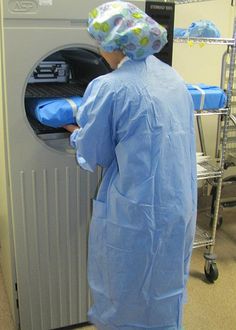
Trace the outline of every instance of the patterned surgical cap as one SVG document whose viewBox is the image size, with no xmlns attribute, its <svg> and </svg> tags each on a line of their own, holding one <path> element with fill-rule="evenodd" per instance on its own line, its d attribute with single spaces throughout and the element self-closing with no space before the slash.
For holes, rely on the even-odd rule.
<svg viewBox="0 0 236 330">
<path fill-rule="evenodd" d="M 134 60 L 141 60 L 152 54 L 157 53 L 162 49 L 167 42 L 167 32 L 165 28 L 160 25 L 140 9 L 131 3 L 120 1 L 111 1 L 103 4 L 93 10 L 89 13 L 88 30 L 91 36 L 96 39 L 101 49 L 108 52 L 119 50 L 123 51 L 124 54 Z"/>
</svg>

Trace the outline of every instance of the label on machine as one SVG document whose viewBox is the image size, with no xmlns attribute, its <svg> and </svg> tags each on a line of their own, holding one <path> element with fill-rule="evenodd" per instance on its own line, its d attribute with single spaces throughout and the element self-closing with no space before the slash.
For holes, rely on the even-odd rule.
<svg viewBox="0 0 236 330">
<path fill-rule="evenodd" d="M 52 6 L 53 4 L 53 0 L 39 0 L 39 6 Z"/>
</svg>

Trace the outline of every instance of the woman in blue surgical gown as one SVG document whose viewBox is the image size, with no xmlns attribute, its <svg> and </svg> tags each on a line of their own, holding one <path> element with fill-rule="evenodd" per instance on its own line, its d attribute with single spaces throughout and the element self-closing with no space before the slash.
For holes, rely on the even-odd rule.
<svg viewBox="0 0 236 330">
<path fill-rule="evenodd" d="M 115 71 L 97 78 L 90 83 L 85 93 L 77 119 L 78 127 L 70 126 L 65 127 L 71 131 L 71 143 L 76 150 L 77 160 L 81 167 L 93 172 L 98 164 L 105 170 L 97 197 L 93 204 L 93 212 L 89 238 L 88 277 L 93 299 L 93 305 L 89 312 L 89 318 L 100 330 L 174 330 L 181 329 L 183 304 L 195 229 L 196 207 L 196 170 L 193 107 L 191 98 L 182 79 L 173 69 L 156 58 L 152 54 L 158 52 L 166 43 L 166 30 L 135 6 L 126 2 L 114 1 L 103 4 L 90 13 L 88 31 L 97 41 L 104 57 Z"/>
</svg>

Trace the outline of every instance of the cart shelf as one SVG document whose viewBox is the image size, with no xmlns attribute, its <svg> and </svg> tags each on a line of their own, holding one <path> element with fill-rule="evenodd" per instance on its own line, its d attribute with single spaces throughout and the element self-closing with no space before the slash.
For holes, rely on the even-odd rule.
<svg viewBox="0 0 236 330">
<path fill-rule="evenodd" d="M 228 133 L 233 132 L 234 134 L 235 130 L 235 125 L 229 125 L 228 128 Z"/>
<path fill-rule="evenodd" d="M 214 1 L 212 0 L 175 0 L 175 3 L 176 5 L 180 4 L 184 4 L 197 3 L 210 1 Z"/>
<path fill-rule="evenodd" d="M 174 42 L 179 43 L 191 43 L 204 44 L 208 44 L 223 45 L 234 46 L 235 42 L 234 39 L 230 38 L 204 38 L 194 37 L 186 38 L 182 38 L 178 37 L 180 38 L 174 38 Z"/>
<path fill-rule="evenodd" d="M 228 145 L 230 143 L 234 143 L 235 145 L 236 141 L 236 136 L 229 136 L 228 135 L 227 140 Z M 221 143 L 223 139 L 224 138 L 221 138 Z M 226 148 L 227 150 L 227 147 Z"/>
<path fill-rule="evenodd" d="M 227 148 L 226 146 L 226 152 L 232 153 L 232 154 L 236 155 L 236 148 Z"/>
<path fill-rule="evenodd" d="M 219 108 L 221 109 L 216 109 L 200 110 L 195 110 L 194 113 L 195 116 L 201 116 L 222 115 L 227 114 L 229 109 L 227 108 Z"/>
<path fill-rule="evenodd" d="M 211 157 L 207 156 L 198 156 L 197 154 L 197 176 L 198 180 L 209 179 L 217 178 L 222 176 L 222 172 L 219 165 L 215 160 L 211 159 Z"/>
<path fill-rule="evenodd" d="M 204 230 L 198 226 L 197 225 L 196 230 L 194 242 L 193 248 L 204 247 L 209 246 L 207 245 L 212 245 L 214 244 L 214 240 L 211 237 L 209 233 L 205 230 Z"/>
</svg>

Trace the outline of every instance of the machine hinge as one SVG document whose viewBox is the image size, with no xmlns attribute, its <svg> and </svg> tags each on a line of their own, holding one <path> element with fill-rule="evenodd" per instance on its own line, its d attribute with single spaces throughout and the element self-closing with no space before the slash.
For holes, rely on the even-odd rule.
<svg viewBox="0 0 236 330">
<path fill-rule="evenodd" d="M 15 285 L 16 297 L 16 305 L 17 309 L 19 309 L 19 305 L 18 292 L 18 287 L 16 282 L 15 281 Z"/>
</svg>

